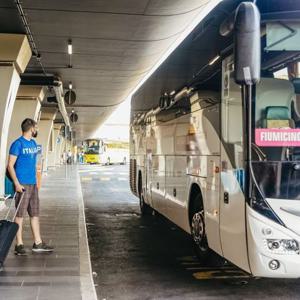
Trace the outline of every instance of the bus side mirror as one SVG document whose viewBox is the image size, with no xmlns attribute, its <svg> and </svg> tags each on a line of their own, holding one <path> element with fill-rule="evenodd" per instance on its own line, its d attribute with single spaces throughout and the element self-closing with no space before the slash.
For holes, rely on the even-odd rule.
<svg viewBox="0 0 300 300">
<path fill-rule="evenodd" d="M 256 5 L 251 2 L 242 2 L 236 10 L 234 25 L 234 58 L 235 72 L 234 77 L 237 84 L 244 85 L 252 85 L 258 83 L 260 80 L 261 58 L 261 49 L 260 26 L 260 14 Z"/>
</svg>

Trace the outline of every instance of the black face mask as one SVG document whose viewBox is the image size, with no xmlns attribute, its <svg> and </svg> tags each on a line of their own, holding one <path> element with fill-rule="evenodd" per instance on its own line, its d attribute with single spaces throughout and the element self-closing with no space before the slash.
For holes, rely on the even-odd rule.
<svg viewBox="0 0 300 300">
<path fill-rule="evenodd" d="M 33 132 L 32 133 L 32 137 L 35 138 L 37 137 L 38 133 L 37 131 Z"/>
</svg>

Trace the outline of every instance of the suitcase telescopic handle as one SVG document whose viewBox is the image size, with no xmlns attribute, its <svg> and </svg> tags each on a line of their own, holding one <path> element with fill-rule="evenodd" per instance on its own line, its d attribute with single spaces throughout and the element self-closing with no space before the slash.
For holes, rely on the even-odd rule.
<svg viewBox="0 0 300 300">
<path fill-rule="evenodd" d="M 15 219 L 21 204 L 25 193 L 25 189 L 24 188 L 22 194 L 21 192 L 21 197 L 17 207 L 13 218 L 12 219 L 13 223 Z M 15 201 L 16 196 L 18 193 L 19 192 L 15 192 L 12 200 L 10 204 L 10 206 L 6 215 L 5 220 L 8 220 L 9 214 L 12 208 L 13 204 Z"/>
</svg>

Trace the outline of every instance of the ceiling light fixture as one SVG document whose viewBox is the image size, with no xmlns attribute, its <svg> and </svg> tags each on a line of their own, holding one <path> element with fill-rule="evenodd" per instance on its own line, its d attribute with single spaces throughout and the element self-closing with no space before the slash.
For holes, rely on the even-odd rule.
<svg viewBox="0 0 300 300">
<path fill-rule="evenodd" d="M 71 55 L 73 54 L 72 44 L 72 40 L 69 40 L 68 43 L 68 54 Z"/>
<path fill-rule="evenodd" d="M 69 61 L 68 68 L 72 68 L 72 56 L 73 52 L 72 41 L 70 38 L 68 41 L 68 49 L 67 47 L 69 57 Z"/>
<path fill-rule="evenodd" d="M 218 55 L 212 59 L 209 63 L 210 66 L 214 64 L 215 62 L 219 60 L 220 56 Z"/>
</svg>

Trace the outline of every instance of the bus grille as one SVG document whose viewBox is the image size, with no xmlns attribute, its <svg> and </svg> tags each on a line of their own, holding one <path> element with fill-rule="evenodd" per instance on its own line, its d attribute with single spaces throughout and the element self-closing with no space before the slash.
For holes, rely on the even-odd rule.
<svg viewBox="0 0 300 300">
<path fill-rule="evenodd" d="M 137 169 L 136 166 L 136 159 L 130 159 L 130 187 L 133 194 L 137 195 L 136 178 Z"/>
</svg>

